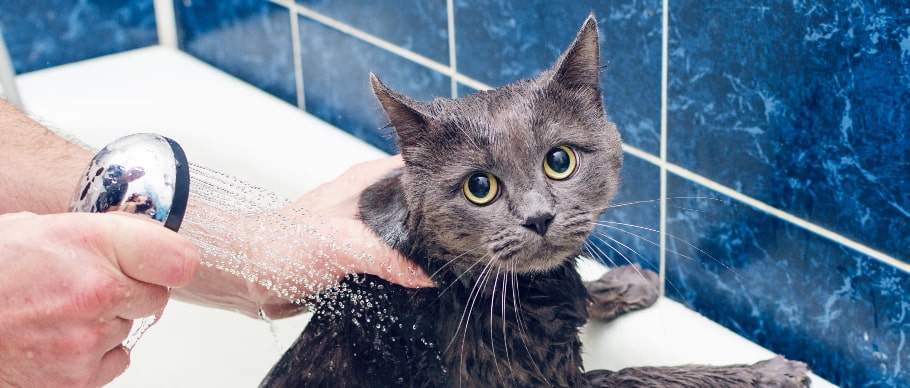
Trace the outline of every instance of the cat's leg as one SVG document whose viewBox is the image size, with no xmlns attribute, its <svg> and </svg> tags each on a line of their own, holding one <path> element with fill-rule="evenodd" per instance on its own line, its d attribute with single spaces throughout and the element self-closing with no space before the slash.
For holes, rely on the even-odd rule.
<svg viewBox="0 0 910 388">
<path fill-rule="evenodd" d="M 627 312 L 644 308 L 649 306 L 656 302 L 659 293 L 658 288 L 658 275 L 652 271 L 642 269 L 638 263 L 626 266 L 613 268 L 599 279 L 585 284 L 593 302 L 588 308 L 590 317 L 603 321 L 610 321 Z"/>
<path fill-rule="evenodd" d="M 602 370 L 588 371 L 586 376 L 589 387 L 664 387 L 764 387 L 793 388 L 809 387 L 810 382 L 806 363 L 791 361 L 779 356 L 772 359 L 749 365 L 714 366 L 690 365 L 675 367 L 648 367 L 628 368 L 615 372 Z"/>
</svg>

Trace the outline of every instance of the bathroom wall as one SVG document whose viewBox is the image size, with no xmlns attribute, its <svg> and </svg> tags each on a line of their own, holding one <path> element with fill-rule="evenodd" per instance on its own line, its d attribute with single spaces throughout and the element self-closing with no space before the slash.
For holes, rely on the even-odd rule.
<svg viewBox="0 0 910 388">
<path fill-rule="evenodd" d="M 153 0 L 86 0 L 76 1 L 50 0 L 3 0 L 0 4 L 0 23 L 15 70 L 18 74 L 136 48 L 158 44 Z"/>
<path fill-rule="evenodd" d="M 458 96 L 531 76 L 551 65 L 590 11 L 597 14 L 601 26 L 604 102 L 624 136 L 626 156 L 622 190 L 594 238 L 595 252 L 618 264 L 634 261 L 664 273 L 666 294 L 767 348 L 808 363 L 818 375 L 844 386 L 910 386 L 910 103 L 910 8 L 901 1 L 697 1 L 621 0 L 612 1 L 478 0 L 308 0 L 288 1 L 242 0 L 174 1 L 180 48 L 390 152 L 394 149 L 381 112 L 369 91 L 367 73 L 374 72 L 393 88 L 421 100 Z M 152 1 L 46 1 L 6 1 L 0 4 L 0 18 L 16 69 L 22 72 L 156 43 Z M 317 138 L 300 148 L 320 146 Z"/>
</svg>

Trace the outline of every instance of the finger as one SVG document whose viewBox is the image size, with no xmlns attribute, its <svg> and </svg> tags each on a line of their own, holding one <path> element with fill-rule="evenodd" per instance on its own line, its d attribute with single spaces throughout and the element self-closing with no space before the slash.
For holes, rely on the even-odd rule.
<svg viewBox="0 0 910 388">
<path fill-rule="evenodd" d="M 183 287 L 191 282 L 198 267 L 199 259 L 197 250 L 188 240 L 157 223 L 138 218 L 113 215 L 98 215 L 107 219 L 103 230 L 107 234 L 111 252 L 122 272 L 132 278 L 143 282 L 170 287 Z"/>
<path fill-rule="evenodd" d="M 399 285 L 410 288 L 422 288 L 435 287 L 436 285 L 420 266 L 400 256 L 396 256 L 392 260 L 392 270 L 388 272 L 389 277 L 382 277 L 386 280 Z"/>
<path fill-rule="evenodd" d="M 419 265 L 403 257 L 396 251 L 385 246 L 376 246 L 372 251 L 369 258 L 360 260 L 361 267 L 356 271 L 373 274 L 393 283 L 409 288 L 428 287 L 435 287 L 435 284 Z"/>
<path fill-rule="evenodd" d="M 383 158 L 360 163 L 354 166 L 342 175 L 348 177 L 348 182 L 352 184 L 356 190 L 354 191 L 359 191 L 387 175 L 395 169 L 403 167 L 404 163 L 400 155 L 396 155 Z"/>
<path fill-rule="evenodd" d="M 132 329 L 133 324 L 132 320 L 117 317 L 113 318 L 107 318 L 101 323 L 108 327 L 104 329 L 108 333 L 99 345 L 100 349 L 112 349 L 119 346 L 129 335 Z"/>
<path fill-rule="evenodd" d="M 116 305 L 111 310 L 111 315 L 126 319 L 138 319 L 154 315 L 164 309 L 170 297 L 170 292 L 167 287 L 154 285 L 148 283 L 134 282 L 129 294 L 120 299 Z"/>
<path fill-rule="evenodd" d="M 35 213 L 27 212 L 20 212 L 16 213 L 8 213 L 0 215 L 0 221 L 12 221 L 26 218 L 30 217 L 35 216 Z"/>
<path fill-rule="evenodd" d="M 96 372 L 89 383 L 89 386 L 102 386 L 110 382 L 125 371 L 129 365 L 130 361 L 129 350 L 121 345 L 117 345 L 103 356 Z"/>
</svg>

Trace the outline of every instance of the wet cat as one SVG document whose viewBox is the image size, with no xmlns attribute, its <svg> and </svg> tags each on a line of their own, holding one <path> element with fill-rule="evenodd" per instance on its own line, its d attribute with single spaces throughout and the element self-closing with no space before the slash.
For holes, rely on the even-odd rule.
<svg viewBox="0 0 910 388">
<path fill-rule="evenodd" d="M 344 280 L 344 292 L 327 293 L 318 299 L 310 324 L 261 384 L 265 387 L 408 386 L 412 387 L 665 386 L 805 386 L 805 366 L 778 358 L 751 366 L 708 367 L 632 368 L 616 372 L 583 370 L 578 329 L 592 316 L 603 320 L 652 304 L 657 296 L 655 274 L 630 266 L 612 270 L 600 280 L 585 286 L 574 266 L 582 244 L 616 192 L 622 160 L 621 138 L 614 124 L 607 120 L 601 97 L 597 20 L 591 15 L 554 66 L 537 77 L 458 99 L 440 99 L 424 104 L 397 93 L 372 76 L 371 83 L 396 132 L 406 166 L 365 190 L 360 203 L 362 218 L 385 241 L 431 274 L 438 287 L 430 289 L 407 289 L 368 275 Z"/>
</svg>

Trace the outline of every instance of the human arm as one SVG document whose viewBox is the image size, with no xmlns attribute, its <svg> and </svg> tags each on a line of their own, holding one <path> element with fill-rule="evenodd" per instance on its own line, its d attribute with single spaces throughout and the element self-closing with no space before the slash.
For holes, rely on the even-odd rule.
<svg viewBox="0 0 910 388">
<path fill-rule="evenodd" d="M 128 350 L 121 345 L 130 330 L 132 319 L 152 315 L 163 308 L 169 296 L 168 287 L 182 287 L 192 281 L 198 262 L 196 250 L 189 242 L 152 221 L 121 215 L 64 213 L 78 177 L 91 157 L 91 153 L 57 136 L 0 99 L 0 253 L 0 380 L 0 386 L 98 386 L 108 382 L 121 373 L 129 363 Z"/>
<path fill-rule="evenodd" d="M 307 224 L 323 236 L 332 236 L 339 245 L 348 245 L 351 249 L 334 252 L 330 260 L 298 251 L 297 262 L 307 269 L 319 269 L 320 275 L 326 282 L 337 281 L 345 272 L 374 274 L 406 286 L 431 286 L 432 282 L 412 264 L 388 248 L 356 219 L 357 198 L 363 188 L 401 164 L 400 158 L 393 157 L 356 166 L 340 177 L 303 196 L 300 200 L 282 209 L 294 224 Z M 92 157 L 91 153 L 59 137 L 0 99 L 0 128 L 6 136 L 0 138 L 0 214 L 16 211 L 29 211 L 41 214 L 56 213 L 65 211 L 78 179 Z M 258 316 L 260 307 L 273 317 L 287 316 L 299 311 L 299 306 L 256 283 L 211 266 L 200 266 L 193 281 L 188 287 L 175 291 L 175 296 L 195 303 L 239 311 L 251 316 Z M 250 235 L 248 239 L 235 240 L 223 250 L 234 252 L 253 247 L 257 235 Z M 204 205 L 191 200 L 186 218 L 214 213 Z M 221 218 L 222 225 L 239 230 L 249 220 Z M 191 221 L 186 219 L 180 233 L 185 234 L 195 231 Z M 207 230 L 196 228 L 196 235 L 214 234 Z M 219 258 L 206 257 L 203 250 L 203 261 L 214 262 Z M 298 221 L 302 208 L 309 216 Z M 289 240 L 303 240 L 312 236 L 302 235 Z M 251 225 L 268 229 L 271 225 Z"/>
<path fill-rule="evenodd" d="M 221 282 L 198 281 L 186 288 L 174 292 L 176 297 L 199 304 L 233 310 L 252 316 L 264 315 L 270 318 L 280 318 L 293 315 L 305 309 L 307 298 L 333 285 L 345 275 L 351 273 L 370 273 L 407 287 L 433 287 L 433 282 L 415 264 L 403 258 L 381 241 L 359 220 L 358 203 L 361 190 L 404 164 L 399 155 L 355 165 L 338 177 L 310 191 L 295 202 L 285 206 L 249 212 L 236 209 L 225 209 L 221 202 L 195 201 L 191 190 L 191 200 L 180 232 L 201 246 L 203 268 L 215 267 L 241 275 Z M 216 184 L 222 188 L 235 186 L 237 182 Z M 231 225 L 229 230 L 218 229 L 224 225 Z M 238 198 L 238 202 L 254 198 Z M 198 276 L 208 276 L 204 270 Z"/>
<path fill-rule="evenodd" d="M 25 211 L 41 214 L 61 213 L 66 211 L 76 186 L 78 177 L 82 175 L 92 157 L 92 153 L 62 138 L 26 116 L 5 100 L 0 97 L 0 167 L 0 214 Z"/>
</svg>

